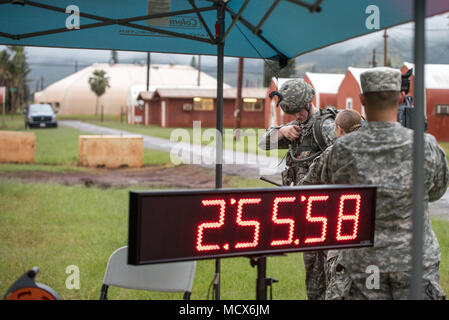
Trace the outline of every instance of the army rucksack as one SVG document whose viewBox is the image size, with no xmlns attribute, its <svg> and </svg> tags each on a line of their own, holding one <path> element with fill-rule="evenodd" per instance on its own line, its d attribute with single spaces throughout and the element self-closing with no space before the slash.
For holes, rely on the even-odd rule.
<svg viewBox="0 0 449 320">
<path fill-rule="evenodd" d="M 322 128 L 323 124 L 326 120 L 331 118 L 335 121 L 336 115 L 337 117 L 338 110 L 334 109 L 335 108 L 328 107 L 328 108 L 319 110 L 320 114 L 320 116 L 318 120 L 316 120 L 314 124 L 312 129 L 313 131 L 313 136 L 315 141 L 321 150 L 322 151 L 324 151 L 328 146 L 325 141 Z"/>
</svg>

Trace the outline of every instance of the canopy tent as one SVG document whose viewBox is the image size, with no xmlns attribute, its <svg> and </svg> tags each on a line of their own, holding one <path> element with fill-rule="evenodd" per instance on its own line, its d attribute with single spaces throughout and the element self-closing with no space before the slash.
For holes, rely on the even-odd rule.
<svg viewBox="0 0 449 320">
<path fill-rule="evenodd" d="M 280 59 L 288 59 L 325 46 L 413 20 L 413 0 L 396 1 L 378 0 L 374 7 L 371 0 L 346 1 L 330 0 L 263 0 L 131 0 L 127 1 L 113 0 L 61 0 L 57 2 L 49 0 L 30 1 L 26 0 L 0 0 L 0 44 L 8 44 L 32 46 L 102 49 L 112 49 L 132 51 L 149 51 L 173 53 L 216 55 L 215 45 L 225 41 L 224 55 L 238 57 Z M 428 0 L 427 15 L 434 15 L 449 10 L 449 5 L 446 1 Z M 216 35 L 217 9 L 223 7 L 225 31 L 221 38 Z M 379 22 L 376 26 L 376 16 Z"/>
<path fill-rule="evenodd" d="M 228 56 L 271 59 L 279 61 L 281 67 L 286 65 L 289 59 L 316 49 L 415 19 L 415 62 L 416 66 L 415 101 L 419 117 L 423 117 L 424 94 L 424 17 L 449 11 L 449 2 L 436 0 L 403 0 L 399 1 L 379 0 L 373 6 L 371 0 L 201 0 L 96 0 L 60 0 L 56 3 L 50 0 L 0 0 L 0 44 L 54 47 L 106 49 L 211 55 L 217 55 L 217 129 L 221 134 L 223 123 L 223 56 Z M 415 128 L 414 195 L 413 279 L 412 284 L 412 297 L 419 298 L 422 270 L 422 244 L 423 182 L 423 119 L 417 119 Z M 219 138 L 216 151 L 216 187 L 220 189 L 222 178 L 222 144 Z"/>
</svg>

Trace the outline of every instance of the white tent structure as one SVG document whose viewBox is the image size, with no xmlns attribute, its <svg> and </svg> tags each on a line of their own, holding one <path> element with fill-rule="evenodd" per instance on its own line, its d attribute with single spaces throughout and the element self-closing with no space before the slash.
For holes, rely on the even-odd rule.
<svg viewBox="0 0 449 320">
<path fill-rule="evenodd" d="M 137 90 L 133 90 L 136 97 L 129 97 L 131 87 L 136 87 L 145 88 L 147 76 L 147 65 L 119 64 L 104 64 L 96 63 L 52 84 L 43 90 L 35 93 L 34 97 L 35 103 L 50 103 L 61 115 L 94 115 L 96 111 L 96 95 L 91 91 L 88 80 L 92 75 L 95 70 L 102 70 L 106 72 L 106 76 L 109 80 L 110 87 L 100 99 L 100 105 L 104 106 L 103 114 L 115 115 L 119 115 L 121 111 L 125 112 L 129 103 L 133 103 L 138 94 Z M 150 69 L 150 79 L 151 87 L 196 87 L 198 79 L 198 70 L 186 65 L 169 65 L 153 64 Z M 217 84 L 216 79 L 201 71 L 201 88 L 216 88 Z M 99 114 L 101 109 L 99 106 L 98 112 Z"/>
</svg>

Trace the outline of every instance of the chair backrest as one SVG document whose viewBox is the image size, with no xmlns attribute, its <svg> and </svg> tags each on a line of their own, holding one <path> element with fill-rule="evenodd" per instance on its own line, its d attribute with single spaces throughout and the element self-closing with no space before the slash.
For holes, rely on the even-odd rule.
<svg viewBox="0 0 449 320">
<path fill-rule="evenodd" d="M 105 285 L 133 289 L 172 292 L 191 292 L 196 268 L 196 261 L 180 262 L 135 266 L 127 264 L 128 256 L 128 247 L 125 246 L 113 252 L 109 259 L 103 283 Z"/>
</svg>

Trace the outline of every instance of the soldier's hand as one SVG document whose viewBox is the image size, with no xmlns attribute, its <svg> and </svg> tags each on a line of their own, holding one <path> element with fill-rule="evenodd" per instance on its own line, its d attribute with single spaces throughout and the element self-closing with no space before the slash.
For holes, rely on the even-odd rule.
<svg viewBox="0 0 449 320">
<path fill-rule="evenodd" d="M 286 126 L 279 128 L 278 135 L 279 133 L 279 139 L 284 138 L 290 141 L 293 141 L 300 137 L 300 131 L 302 130 L 299 126 L 295 125 L 289 125 L 287 126 Z"/>
</svg>

